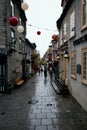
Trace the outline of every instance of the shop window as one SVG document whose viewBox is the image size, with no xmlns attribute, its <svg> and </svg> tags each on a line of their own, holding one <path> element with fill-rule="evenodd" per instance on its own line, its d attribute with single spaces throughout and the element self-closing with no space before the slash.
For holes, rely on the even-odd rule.
<svg viewBox="0 0 87 130">
<path fill-rule="evenodd" d="M 83 49 L 82 50 L 82 82 L 86 84 L 87 84 L 87 48 Z"/>
<path fill-rule="evenodd" d="M 86 28 L 87 26 L 87 0 L 81 0 L 81 28 L 82 30 Z"/>
<path fill-rule="evenodd" d="M 74 51 L 75 52 L 71 52 L 70 57 L 71 69 L 71 77 L 75 79 L 76 79 L 76 52 Z"/>
</svg>

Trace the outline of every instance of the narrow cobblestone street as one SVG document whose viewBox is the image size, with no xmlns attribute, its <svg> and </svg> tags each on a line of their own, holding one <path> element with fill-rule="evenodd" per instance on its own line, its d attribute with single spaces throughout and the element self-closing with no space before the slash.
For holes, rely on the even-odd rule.
<svg viewBox="0 0 87 130">
<path fill-rule="evenodd" d="M 8 94 L 0 95 L 0 130 L 79 130 L 87 130 L 87 114 L 77 102 L 70 95 L 66 97 L 64 97 L 61 95 L 57 95 L 52 87 L 49 75 L 48 75 L 46 81 L 44 78 L 43 71 L 39 76 L 39 72 L 30 79 L 26 81 L 22 87 L 15 89 L 12 92 L 12 94 Z"/>
</svg>

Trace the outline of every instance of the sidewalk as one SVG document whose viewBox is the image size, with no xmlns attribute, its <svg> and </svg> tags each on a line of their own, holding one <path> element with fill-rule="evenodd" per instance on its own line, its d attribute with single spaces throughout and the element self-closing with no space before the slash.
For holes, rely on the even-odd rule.
<svg viewBox="0 0 87 130">
<path fill-rule="evenodd" d="M 30 79 L 26 81 L 24 85 L 20 88 L 13 90 L 11 94 L 0 95 L 0 130 L 79 130 L 87 130 L 87 112 L 85 112 L 82 108 L 75 100 L 72 96 L 68 95 L 67 97 L 63 97 L 63 96 L 56 93 L 55 92 L 53 88 L 52 83 L 55 85 L 54 82 L 51 82 L 49 75 L 45 81 L 43 71 L 39 76 L 39 72 Z"/>
</svg>

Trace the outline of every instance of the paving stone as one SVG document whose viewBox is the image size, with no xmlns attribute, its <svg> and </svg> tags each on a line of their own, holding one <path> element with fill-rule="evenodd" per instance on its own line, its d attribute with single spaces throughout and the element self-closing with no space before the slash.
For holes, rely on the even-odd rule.
<svg viewBox="0 0 87 130">
<path fill-rule="evenodd" d="M 56 113 L 47 113 L 47 118 L 56 118 Z"/>
<path fill-rule="evenodd" d="M 36 118 L 36 114 L 28 114 L 27 117 L 31 119 L 35 119 Z"/>
<path fill-rule="evenodd" d="M 41 125 L 41 119 L 33 119 L 28 123 L 33 126 L 37 125 Z"/>
<path fill-rule="evenodd" d="M 46 126 L 36 126 L 35 130 L 47 130 Z"/>
<path fill-rule="evenodd" d="M 48 126 L 48 130 L 60 130 L 59 127 L 60 126 L 55 125 L 57 126 Z"/>
<path fill-rule="evenodd" d="M 41 113 L 41 109 L 33 109 L 33 113 Z"/>
<path fill-rule="evenodd" d="M 44 109 L 43 107 L 42 112 L 42 113 L 46 113 L 49 112 L 50 114 L 51 110 L 48 108 Z"/>
<path fill-rule="evenodd" d="M 42 119 L 42 125 L 52 125 L 52 119 Z"/>
<path fill-rule="evenodd" d="M 24 84 L 20 89 L 14 89 L 11 95 L 7 94 L 3 94 L 3 96 L 0 96 L 0 130 L 87 130 L 87 112 L 84 111 L 84 110 L 76 101 L 71 95 L 64 97 L 61 95 L 56 94 L 50 82 L 49 74 L 45 83 L 44 78 L 43 72 L 42 75 L 37 75 L 39 74 L 34 75 L 31 79 L 27 80 Z M 35 104 L 28 104 L 29 99 L 30 100 L 35 100 L 39 101 Z M 48 105 L 51 104 L 53 105 Z"/>
<path fill-rule="evenodd" d="M 36 116 L 36 118 L 44 118 L 42 119 L 46 118 L 46 113 L 40 113 L 39 115 L 39 112 Z"/>
</svg>

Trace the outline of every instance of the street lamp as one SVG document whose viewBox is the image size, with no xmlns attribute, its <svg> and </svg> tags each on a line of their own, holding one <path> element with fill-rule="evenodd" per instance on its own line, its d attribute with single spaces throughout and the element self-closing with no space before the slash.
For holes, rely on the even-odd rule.
<svg viewBox="0 0 87 130">
<path fill-rule="evenodd" d="M 59 52 L 57 55 L 57 59 L 60 59 Z"/>
<path fill-rule="evenodd" d="M 64 58 L 67 59 L 69 58 L 69 54 L 68 51 L 65 51 L 64 54 Z"/>
</svg>

